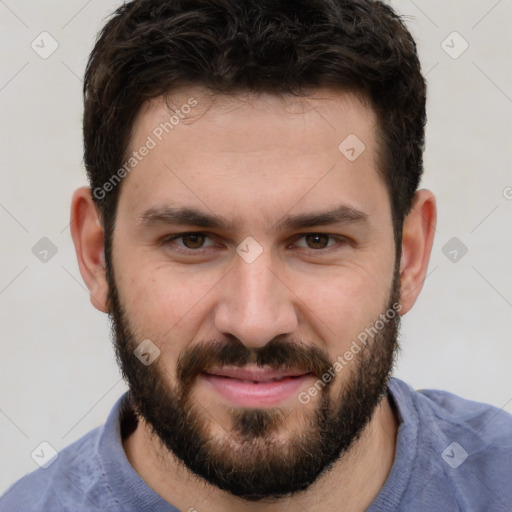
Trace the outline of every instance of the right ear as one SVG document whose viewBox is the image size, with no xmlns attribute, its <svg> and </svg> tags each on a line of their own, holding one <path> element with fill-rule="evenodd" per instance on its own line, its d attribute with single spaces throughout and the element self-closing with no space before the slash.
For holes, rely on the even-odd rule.
<svg viewBox="0 0 512 512">
<path fill-rule="evenodd" d="M 70 228 L 81 275 L 90 293 L 90 300 L 94 307 L 100 311 L 108 314 L 108 284 L 106 276 L 104 249 L 104 232 L 96 206 L 93 201 L 89 187 L 81 187 L 75 191 L 72 199 Z"/>
</svg>

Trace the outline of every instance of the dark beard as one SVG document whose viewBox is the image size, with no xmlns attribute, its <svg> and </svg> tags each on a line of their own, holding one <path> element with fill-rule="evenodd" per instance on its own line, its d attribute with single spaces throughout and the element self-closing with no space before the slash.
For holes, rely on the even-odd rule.
<svg viewBox="0 0 512 512">
<path fill-rule="evenodd" d="M 297 369 L 310 372 L 318 379 L 333 366 L 324 350 L 288 339 L 275 338 L 259 350 L 250 350 L 235 337 L 203 342 L 186 348 L 178 359 L 176 387 L 165 381 L 159 359 L 149 366 L 143 365 L 134 355 L 134 350 L 141 341 L 136 339 L 129 324 L 129 318 L 121 303 L 112 269 L 108 268 L 109 300 L 113 340 L 119 365 L 130 389 L 130 398 L 136 413 L 146 421 L 162 444 L 162 452 L 168 451 L 182 461 L 188 469 L 214 486 L 249 501 L 257 501 L 266 498 L 279 498 L 308 488 L 346 452 L 361 435 L 387 390 L 387 383 L 394 364 L 400 319 L 397 312 L 366 345 L 359 343 L 362 350 L 312 399 L 317 401 L 316 408 L 306 411 L 300 402 L 289 412 L 282 408 L 251 409 L 234 407 L 227 409 L 231 427 L 220 440 L 211 435 L 211 416 L 191 396 L 197 375 L 214 366 L 244 366 L 251 363 L 278 369 Z M 286 443 L 278 440 L 277 435 L 285 430 L 287 416 L 299 414 L 296 430 Z M 385 311 L 394 309 L 399 300 L 399 275 L 396 271 Z M 337 397 L 331 397 L 332 384 L 341 378 L 344 382 Z"/>
</svg>

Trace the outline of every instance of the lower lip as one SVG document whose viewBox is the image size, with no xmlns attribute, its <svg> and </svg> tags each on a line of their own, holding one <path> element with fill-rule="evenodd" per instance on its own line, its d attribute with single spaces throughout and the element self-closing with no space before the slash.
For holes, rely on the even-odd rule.
<svg viewBox="0 0 512 512">
<path fill-rule="evenodd" d="M 268 382 L 262 382 L 244 381 L 232 378 L 218 376 L 202 373 L 199 377 L 207 382 L 216 392 L 228 400 L 238 405 L 249 407 L 275 405 L 281 402 L 293 394 L 297 394 L 300 389 L 304 387 L 306 383 L 312 376 L 312 374 L 306 374 L 296 377 L 288 377 L 278 381 Z"/>
</svg>

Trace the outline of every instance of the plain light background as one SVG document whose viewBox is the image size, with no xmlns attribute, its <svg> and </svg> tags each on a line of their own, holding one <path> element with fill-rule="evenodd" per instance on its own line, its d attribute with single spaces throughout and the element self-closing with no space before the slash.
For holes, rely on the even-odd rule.
<svg viewBox="0 0 512 512">
<path fill-rule="evenodd" d="M 0 223 L 1 234 L 0 307 L 2 335 L 0 365 L 0 494 L 16 479 L 37 467 L 30 454 L 44 440 L 59 450 L 106 420 L 109 409 L 125 389 L 114 359 L 107 316 L 93 309 L 78 269 L 68 226 L 72 191 L 86 182 L 82 158 L 81 120 L 82 112 L 81 82 L 87 57 L 104 19 L 120 1 L 80 0 L 57 1 L 1 0 L 0 9 L 2 65 L 0 69 L 1 154 Z M 427 140 L 423 186 L 432 189 L 438 198 L 439 220 L 428 277 L 414 310 L 403 318 L 402 351 L 395 374 L 418 388 L 442 388 L 474 400 L 484 401 L 512 412 L 512 271 L 512 169 L 512 4 L 510 0 L 402 0 L 391 3 L 404 16 L 416 39 L 429 87 Z M 44 30 L 60 45 L 50 57 L 43 59 L 30 46 Z M 43 264 L 31 250 L 45 236 L 57 247 L 56 255 Z M 51 48 L 49 39 L 45 39 L 46 52 Z M 460 243 L 468 249 L 463 256 Z"/>
</svg>

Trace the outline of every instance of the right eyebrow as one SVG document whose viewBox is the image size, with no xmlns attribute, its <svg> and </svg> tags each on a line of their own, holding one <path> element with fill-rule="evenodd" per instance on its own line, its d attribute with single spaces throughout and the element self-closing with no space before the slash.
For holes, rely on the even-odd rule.
<svg viewBox="0 0 512 512">
<path fill-rule="evenodd" d="M 221 216 L 209 213 L 203 212 L 199 210 L 191 208 L 175 208 L 166 206 L 164 207 L 153 207 L 136 216 L 136 224 L 149 227 L 159 224 L 176 225 L 189 225 L 202 228 L 217 229 L 229 231 L 234 227 L 233 223 Z"/>
</svg>

